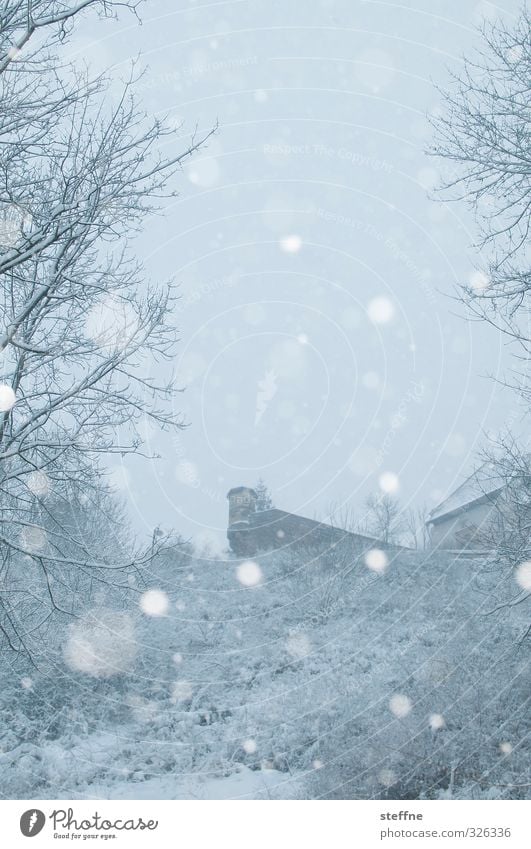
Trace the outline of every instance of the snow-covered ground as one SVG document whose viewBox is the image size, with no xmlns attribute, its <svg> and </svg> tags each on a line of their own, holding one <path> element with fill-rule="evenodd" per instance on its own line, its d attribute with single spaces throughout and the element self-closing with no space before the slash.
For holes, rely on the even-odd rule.
<svg viewBox="0 0 531 849">
<path fill-rule="evenodd" d="M 158 564 L 133 600 L 117 614 L 101 601 L 57 636 L 58 653 L 44 652 L 35 670 L 3 665 L 0 793 L 10 798 L 319 798 L 513 797 L 527 795 L 529 755 L 527 709 L 528 657 L 523 644 L 525 605 L 495 609 L 513 592 L 512 577 L 480 562 L 418 552 L 398 556 L 381 571 L 340 551 L 323 558 L 270 556 L 259 558 L 253 566 L 229 559 L 212 561 L 176 556 Z"/>
<path fill-rule="evenodd" d="M 297 779 L 283 773 L 266 768 L 255 771 L 240 765 L 236 770 L 226 777 L 205 777 L 194 775 L 176 781 L 174 776 L 154 777 L 138 783 L 134 788 L 127 781 L 99 788 L 96 784 L 93 795 L 84 798 L 130 799 L 132 797 L 139 799 L 266 799 L 270 798 L 281 799 L 297 798 L 300 794 Z"/>
</svg>

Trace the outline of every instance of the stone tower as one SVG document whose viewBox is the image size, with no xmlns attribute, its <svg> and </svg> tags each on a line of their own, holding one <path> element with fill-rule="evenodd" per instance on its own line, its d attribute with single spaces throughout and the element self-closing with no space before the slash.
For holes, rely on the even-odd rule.
<svg viewBox="0 0 531 849">
<path fill-rule="evenodd" d="M 250 517 L 255 511 L 256 507 L 257 495 L 255 491 L 248 487 L 240 486 L 231 489 L 227 495 L 229 502 L 229 517 L 228 524 L 229 530 L 249 526 L 250 522 Z"/>
<path fill-rule="evenodd" d="M 256 548 L 253 538 L 254 534 L 252 524 L 252 518 L 256 511 L 257 494 L 252 488 L 241 486 L 230 490 L 227 495 L 229 502 L 229 515 L 227 535 L 231 549 L 240 556 L 251 556 Z"/>
</svg>

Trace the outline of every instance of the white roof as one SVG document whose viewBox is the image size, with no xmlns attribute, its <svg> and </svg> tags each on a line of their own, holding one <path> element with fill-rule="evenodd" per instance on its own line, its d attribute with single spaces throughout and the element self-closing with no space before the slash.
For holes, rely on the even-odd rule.
<svg viewBox="0 0 531 849">
<path fill-rule="evenodd" d="M 452 493 L 430 512 L 428 522 L 435 521 L 449 514 L 462 509 L 479 499 L 494 493 L 503 488 L 507 482 L 506 477 L 502 476 L 493 462 L 486 462 L 481 466 Z"/>
</svg>

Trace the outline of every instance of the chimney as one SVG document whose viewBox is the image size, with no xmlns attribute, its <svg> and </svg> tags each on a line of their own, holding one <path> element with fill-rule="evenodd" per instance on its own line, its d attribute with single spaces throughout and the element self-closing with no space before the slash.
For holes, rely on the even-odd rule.
<svg viewBox="0 0 531 849">
<path fill-rule="evenodd" d="M 257 494 L 252 488 L 240 486 L 231 489 L 227 495 L 229 502 L 229 516 L 228 525 L 229 529 L 239 526 L 250 524 L 250 516 L 254 513 L 256 508 Z"/>
</svg>

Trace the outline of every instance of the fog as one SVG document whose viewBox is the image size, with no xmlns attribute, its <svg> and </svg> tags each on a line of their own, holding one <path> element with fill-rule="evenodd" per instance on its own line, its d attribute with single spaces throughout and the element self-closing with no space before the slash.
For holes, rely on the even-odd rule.
<svg viewBox="0 0 531 849">
<path fill-rule="evenodd" d="M 142 11 L 142 26 L 128 13 L 112 24 L 91 18 L 69 46 L 69 53 L 99 69 L 112 64 L 116 94 L 134 59 L 141 106 L 182 128 L 183 146 L 219 121 L 218 134 L 182 169 L 178 197 L 164 204 L 164 216 L 150 219 L 136 246 L 152 281 L 174 278 L 181 286 L 174 317 L 180 338 L 175 366 L 184 392 L 175 399 L 175 414 L 183 413 L 190 426 L 176 437 L 148 428 L 149 449 L 160 456 L 155 462 L 130 458 L 111 467 L 112 480 L 126 497 L 139 532 L 149 534 L 158 523 L 197 540 L 224 543 L 228 488 L 265 479 L 278 506 L 305 515 L 327 517 L 332 503 L 346 503 L 361 511 L 367 493 L 378 490 L 381 475 L 390 472 L 402 504 L 432 507 L 471 471 L 485 436 L 509 424 L 517 430 L 520 415 L 515 396 L 500 385 L 510 367 L 506 341 L 485 323 L 471 322 L 455 296 L 460 283 L 481 284 L 482 257 L 473 215 L 462 203 L 445 201 L 436 190 L 443 174 L 441 161 L 425 154 L 434 136 L 430 122 L 442 107 L 441 88 L 478 44 L 480 20 L 500 14 L 508 23 L 517 13 L 518 3 L 352 2 L 287 3 L 246 0 L 202 4 L 151 0 Z"/>
</svg>

